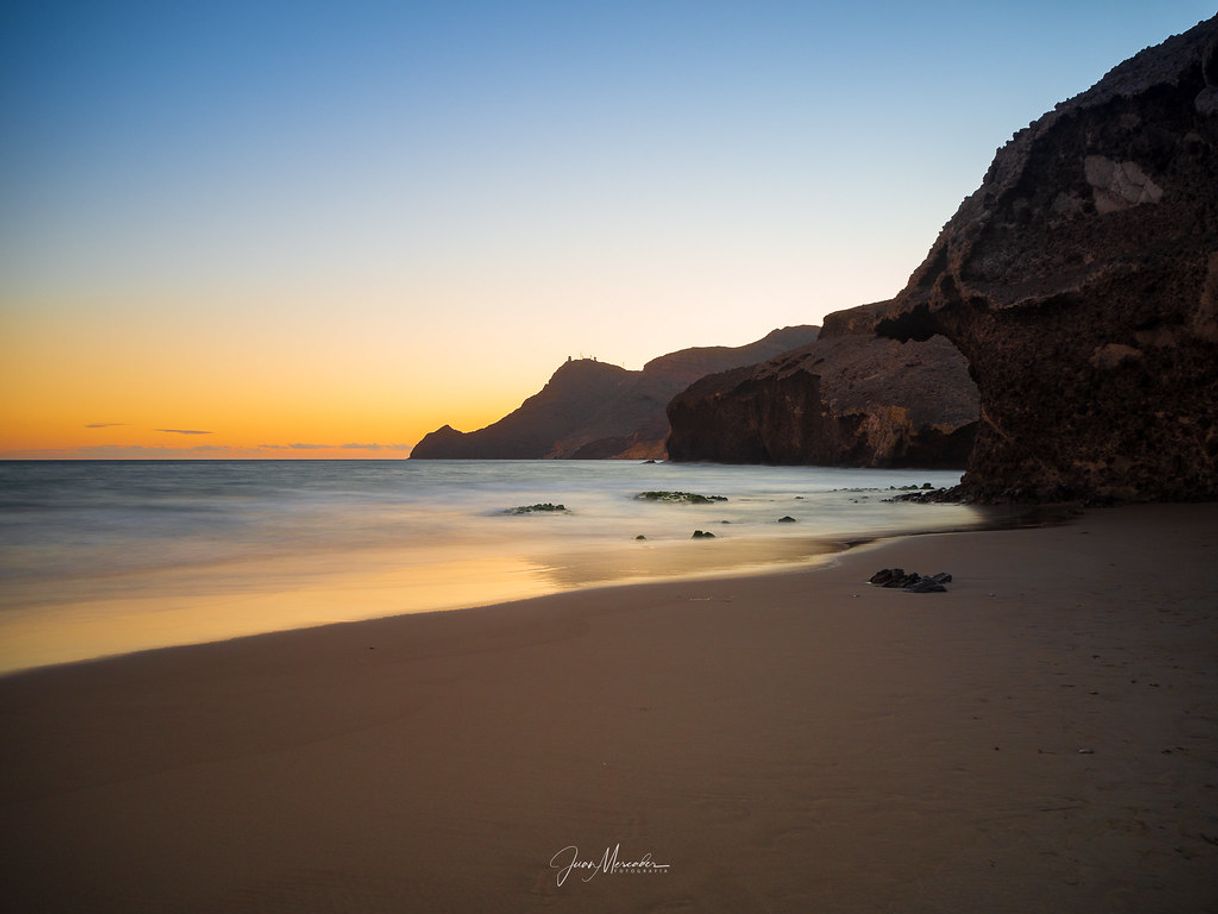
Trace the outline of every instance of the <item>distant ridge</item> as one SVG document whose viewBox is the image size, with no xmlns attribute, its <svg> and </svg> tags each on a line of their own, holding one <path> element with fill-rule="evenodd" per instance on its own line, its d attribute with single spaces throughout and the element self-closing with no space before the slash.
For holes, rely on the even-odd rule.
<svg viewBox="0 0 1218 914">
<path fill-rule="evenodd" d="M 669 428 L 665 410 L 669 401 L 679 392 L 706 375 L 760 362 L 810 343 L 817 338 L 818 326 L 802 325 L 774 330 L 758 341 L 739 347 L 694 347 L 659 356 L 637 371 L 589 359 L 570 359 L 556 370 L 544 388 L 504 418 L 482 429 L 465 433 L 446 425 L 426 435 L 413 449 L 411 459 L 664 458 Z"/>
</svg>

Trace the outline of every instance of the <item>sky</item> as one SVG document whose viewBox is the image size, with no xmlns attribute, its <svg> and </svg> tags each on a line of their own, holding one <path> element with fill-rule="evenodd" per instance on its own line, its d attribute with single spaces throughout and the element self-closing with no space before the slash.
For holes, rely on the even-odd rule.
<svg viewBox="0 0 1218 914">
<path fill-rule="evenodd" d="M 467 431 L 498 419 L 540 388 L 569 354 L 639 368 L 648 358 L 691 345 L 743 345 L 780 326 L 819 322 L 827 312 L 894 296 L 1010 135 L 1129 56 L 1214 14 L 1213 1 L 964 3 L 583 2 L 287 3 L 34 2 L 7 0 L 0 12 L 0 457 L 403 457 L 423 434 L 446 423 Z"/>
</svg>

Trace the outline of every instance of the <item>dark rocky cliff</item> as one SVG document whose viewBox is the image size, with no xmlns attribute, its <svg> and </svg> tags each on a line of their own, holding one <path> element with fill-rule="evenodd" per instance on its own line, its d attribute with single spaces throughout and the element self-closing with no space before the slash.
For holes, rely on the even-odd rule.
<svg viewBox="0 0 1218 914">
<path fill-rule="evenodd" d="M 559 367 L 542 390 L 500 421 L 477 431 L 463 433 L 447 425 L 425 436 L 412 450 L 412 459 L 638 458 L 664 457 L 669 428 L 664 406 L 679 391 L 706 374 L 762 360 L 800 346 L 816 338 L 817 326 L 779 328 L 760 340 L 740 347 L 693 347 L 653 359 L 639 371 L 630 371 L 618 366 L 588 359 L 571 360 Z"/>
<path fill-rule="evenodd" d="M 705 377 L 677 396 L 668 407 L 672 430 L 668 446 L 673 460 L 703 460 L 716 462 L 872 466 L 962 467 L 972 446 L 978 415 L 977 391 L 968 376 L 964 358 L 942 337 L 923 343 L 902 343 L 873 336 L 874 314 L 888 303 L 855 308 L 856 315 L 871 315 L 857 332 L 846 311 L 830 316 L 817 342 L 764 363 Z"/>
<path fill-rule="evenodd" d="M 981 499 L 1182 499 L 1218 497 L 1218 20 L 1217 16 L 1117 66 L 1093 87 L 1018 132 L 997 154 L 979 189 L 964 201 L 904 290 L 886 308 L 854 317 L 855 330 L 871 325 L 883 336 L 921 341 L 942 333 L 964 352 L 981 396 L 981 424 L 964 485 Z"/>
</svg>

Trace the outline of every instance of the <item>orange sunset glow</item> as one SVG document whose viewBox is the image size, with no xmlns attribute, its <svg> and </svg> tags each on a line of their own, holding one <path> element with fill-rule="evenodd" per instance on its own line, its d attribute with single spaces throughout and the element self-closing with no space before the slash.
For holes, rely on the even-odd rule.
<svg viewBox="0 0 1218 914">
<path fill-rule="evenodd" d="M 666 25 L 675 42 L 646 40 L 614 18 L 523 11 L 510 26 L 419 6 L 377 25 L 357 15 L 345 32 L 333 13 L 284 33 L 285 21 L 263 12 L 236 31 L 121 11 L 97 15 L 92 41 L 81 45 L 35 17 L 5 58 L 26 89 L 8 105 L 0 204 L 0 457 L 402 457 L 424 434 L 446 423 L 467 431 L 497 419 L 539 389 L 567 356 L 585 354 L 635 370 L 655 356 L 688 346 L 745 344 L 780 326 L 817 323 L 827 312 L 888 296 L 899 288 L 1015 121 L 1034 116 L 1114 53 L 1031 74 L 1009 107 L 944 125 L 935 99 L 962 89 L 954 69 L 922 72 L 927 84 L 881 123 L 866 112 L 891 107 L 891 83 L 882 72 L 854 75 L 855 105 L 809 87 L 831 85 L 870 44 L 839 24 L 842 11 L 811 14 L 789 34 L 835 35 L 812 55 L 795 39 L 758 57 L 722 38 L 739 32 L 749 17 L 726 10 L 696 16 L 709 41 L 704 48 L 681 15 Z M 923 58 L 912 44 L 890 49 L 889 68 L 910 68 Z M 901 166 L 893 170 L 887 140 L 903 135 Z M 147 56 L 124 66 L 126 41 Z"/>
</svg>

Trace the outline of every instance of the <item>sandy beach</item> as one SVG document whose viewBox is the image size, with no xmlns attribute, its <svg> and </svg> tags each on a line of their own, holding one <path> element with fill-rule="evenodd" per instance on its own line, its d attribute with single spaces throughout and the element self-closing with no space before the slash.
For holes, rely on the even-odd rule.
<svg viewBox="0 0 1218 914">
<path fill-rule="evenodd" d="M 1090 511 L 1070 524 L 1046 528 L 912 537 L 853 549 L 827 568 L 752 577 L 604 588 L 467 611 L 417 615 L 301 630 L 39 670 L 0 679 L 3 769 L 0 785 L 0 853 L 5 909 L 24 912 L 647 912 L 1180 912 L 1218 909 L 1218 505 L 1154 505 Z M 863 584 L 872 571 L 891 566 L 956 575 L 948 594 L 911 595 Z M 619 861 L 650 860 L 669 869 L 612 873 L 573 870 L 559 887 L 562 853 L 596 862 L 616 846 Z"/>
</svg>

